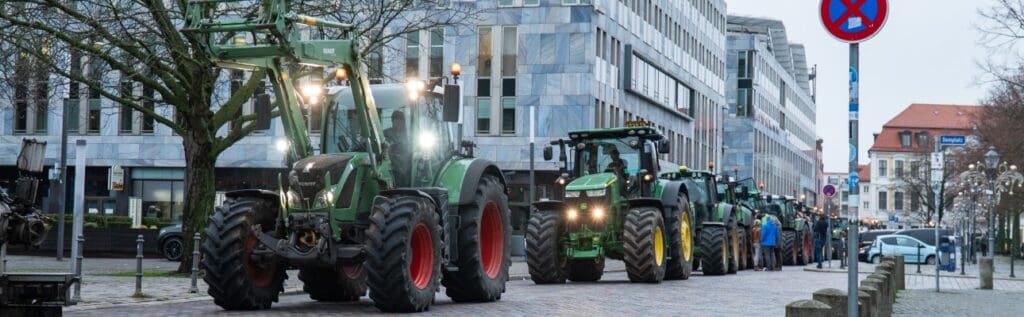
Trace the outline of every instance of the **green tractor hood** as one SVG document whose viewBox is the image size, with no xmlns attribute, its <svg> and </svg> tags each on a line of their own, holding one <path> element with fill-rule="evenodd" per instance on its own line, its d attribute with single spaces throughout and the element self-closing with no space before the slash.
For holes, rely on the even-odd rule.
<svg viewBox="0 0 1024 317">
<path fill-rule="evenodd" d="M 566 191 L 574 191 L 589 190 L 604 189 L 617 181 L 617 176 L 613 173 L 599 173 L 583 176 L 578 178 L 569 183 L 566 187 Z"/>
</svg>

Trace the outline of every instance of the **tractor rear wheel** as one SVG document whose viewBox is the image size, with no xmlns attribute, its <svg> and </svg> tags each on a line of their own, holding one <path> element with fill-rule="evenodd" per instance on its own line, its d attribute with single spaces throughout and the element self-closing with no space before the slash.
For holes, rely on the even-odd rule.
<svg viewBox="0 0 1024 317">
<path fill-rule="evenodd" d="M 284 267 L 275 256 L 256 259 L 251 255 L 259 243 L 256 236 L 252 231 L 253 226 L 259 224 L 265 233 L 273 230 L 278 211 L 277 202 L 251 197 L 240 197 L 226 201 L 223 205 L 216 208 L 208 223 L 204 233 L 208 239 L 202 245 L 203 254 L 201 267 L 206 273 L 203 278 L 209 287 L 208 292 L 217 305 L 227 310 L 247 310 L 266 309 L 278 300 L 279 293 L 283 290 L 283 281 L 287 278 Z"/>
<path fill-rule="evenodd" d="M 796 232 L 788 230 L 782 231 L 782 259 L 783 265 L 795 265 L 796 259 Z"/>
<path fill-rule="evenodd" d="M 528 270 L 532 280 L 537 284 L 557 284 L 564 283 L 566 278 L 560 253 L 559 234 L 561 226 L 561 220 L 557 211 L 545 210 L 533 210 L 527 225 L 526 237 Z"/>
<path fill-rule="evenodd" d="M 624 258 L 627 274 L 631 282 L 659 283 L 664 277 L 666 260 L 664 225 L 660 210 L 649 207 L 630 208 L 626 213 L 623 234 Z"/>
<path fill-rule="evenodd" d="M 362 264 L 355 264 L 353 265 L 340 265 L 334 269 L 317 268 L 305 269 L 300 269 L 298 277 L 303 283 L 303 291 L 309 294 L 310 298 L 317 301 L 330 302 L 336 302 L 357 301 L 367 292 L 366 279 L 366 272 Z"/>
<path fill-rule="evenodd" d="M 434 299 L 434 295 L 438 290 L 441 264 L 442 260 L 441 253 L 440 227 L 434 205 L 425 198 L 412 196 L 398 196 L 391 198 L 379 196 L 374 199 L 370 220 L 370 227 L 366 230 L 367 238 L 367 253 L 366 268 L 368 276 L 369 295 L 378 309 L 387 312 L 417 312 L 427 310 Z"/>
<path fill-rule="evenodd" d="M 739 239 L 739 231 L 738 226 L 733 226 L 729 231 L 728 240 L 729 238 L 729 251 L 728 249 L 729 256 L 728 269 L 727 274 L 736 274 L 738 270 L 739 254 L 740 250 Z"/>
<path fill-rule="evenodd" d="M 605 260 L 604 256 L 598 256 L 597 258 L 589 260 L 572 260 L 568 262 L 566 272 L 568 280 L 575 282 L 593 282 L 598 281 L 602 277 L 605 265 Z"/>
<path fill-rule="evenodd" d="M 474 202 L 460 209 L 461 222 L 458 239 L 458 259 L 453 264 L 459 267 L 457 271 L 444 270 L 441 282 L 446 288 L 446 294 L 455 302 L 488 302 L 500 299 L 508 279 L 508 269 L 511 263 L 510 234 L 512 230 L 507 199 L 503 184 L 495 177 L 488 174 L 480 178 Z"/>
<path fill-rule="evenodd" d="M 721 226 L 705 226 L 701 232 L 701 264 L 703 275 L 725 275 L 729 266 L 728 244 L 728 240 L 726 236 L 726 228 Z"/>
<path fill-rule="evenodd" d="M 671 280 L 681 279 L 684 280 L 689 278 L 693 269 L 694 258 L 693 229 L 690 214 L 690 207 L 688 199 L 684 196 L 678 198 L 677 203 L 680 209 L 670 212 L 668 217 L 665 218 L 665 224 L 668 240 L 668 254 L 670 258 L 666 267 L 665 280 Z"/>
</svg>

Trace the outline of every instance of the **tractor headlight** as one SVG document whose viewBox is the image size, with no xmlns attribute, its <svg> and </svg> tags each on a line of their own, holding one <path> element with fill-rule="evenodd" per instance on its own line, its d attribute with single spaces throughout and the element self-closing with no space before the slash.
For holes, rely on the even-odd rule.
<svg viewBox="0 0 1024 317">
<path fill-rule="evenodd" d="M 605 211 L 600 207 L 595 207 L 592 211 L 592 218 L 597 221 L 601 221 L 604 219 L 605 215 Z"/>
<path fill-rule="evenodd" d="M 302 203 L 301 197 L 297 191 L 293 190 L 289 190 L 286 197 L 288 206 L 293 208 L 296 207 L 300 208 L 304 207 Z"/>
<path fill-rule="evenodd" d="M 580 197 L 580 193 L 583 191 L 566 191 L 565 193 L 565 197 L 570 198 L 576 198 Z"/>
<path fill-rule="evenodd" d="M 566 212 L 566 216 L 569 221 L 575 221 L 578 217 L 578 212 L 574 209 L 568 209 Z"/>
<path fill-rule="evenodd" d="M 587 190 L 586 193 L 588 197 L 600 197 L 605 195 L 606 193 L 606 189 L 602 188 L 603 189 L 591 190 Z"/>
<path fill-rule="evenodd" d="M 334 192 L 333 188 L 328 190 L 324 190 L 317 194 L 316 198 L 313 203 L 313 208 L 325 208 L 333 205 L 334 199 Z"/>
</svg>

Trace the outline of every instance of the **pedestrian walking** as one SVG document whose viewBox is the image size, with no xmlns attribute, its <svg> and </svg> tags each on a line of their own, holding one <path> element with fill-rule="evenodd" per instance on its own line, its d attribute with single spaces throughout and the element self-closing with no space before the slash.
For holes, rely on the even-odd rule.
<svg viewBox="0 0 1024 317">
<path fill-rule="evenodd" d="M 823 216 L 822 217 L 818 217 L 818 219 L 815 223 L 813 229 L 815 236 L 815 260 L 817 264 L 817 268 L 821 270 L 824 256 L 823 254 L 824 250 L 825 241 L 827 237 L 828 229 L 828 223 Z"/>
<path fill-rule="evenodd" d="M 778 227 L 775 221 L 773 221 L 771 216 L 767 216 L 765 221 L 761 225 L 761 246 L 764 250 L 765 258 L 765 269 L 769 271 L 778 270 L 775 253 L 777 237 L 778 237 Z"/>
<path fill-rule="evenodd" d="M 751 241 L 754 248 L 754 271 L 761 271 L 762 264 L 761 241 L 761 220 L 755 219 L 752 230 Z"/>
</svg>

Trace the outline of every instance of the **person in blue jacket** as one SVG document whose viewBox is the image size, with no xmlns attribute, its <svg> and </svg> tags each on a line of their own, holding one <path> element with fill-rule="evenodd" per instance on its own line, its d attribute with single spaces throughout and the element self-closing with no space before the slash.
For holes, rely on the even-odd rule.
<svg viewBox="0 0 1024 317">
<path fill-rule="evenodd" d="M 778 269 L 775 257 L 775 251 L 778 234 L 778 227 L 772 216 L 765 216 L 765 221 L 762 222 L 761 235 L 761 247 L 765 256 L 766 267 L 766 271 L 774 271 Z"/>
</svg>

